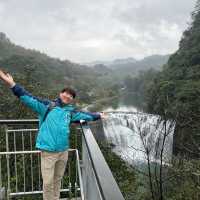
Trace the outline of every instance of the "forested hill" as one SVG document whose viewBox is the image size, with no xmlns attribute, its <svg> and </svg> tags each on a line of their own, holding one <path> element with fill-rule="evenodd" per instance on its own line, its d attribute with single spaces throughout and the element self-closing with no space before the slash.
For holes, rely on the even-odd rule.
<svg viewBox="0 0 200 200">
<path fill-rule="evenodd" d="M 180 42 L 178 51 L 171 56 L 163 71 L 160 73 L 154 81 L 154 83 L 150 90 L 149 100 L 148 102 L 149 110 L 152 112 L 158 113 L 169 118 L 174 118 L 177 122 L 174 144 L 174 153 L 188 155 L 194 157 L 199 157 L 200 153 L 199 147 L 200 141 L 199 133 L 200 131 L 200 8 L 200 3 L 197 3 L 196 11 L 192 14 L 193 20 L 191 24 L 188 29 L 184 32 L 182 38 Z"/>
<path fill-rule="evenodd" d="M 133 71 L 147 70 L 151 68 L 159 70 L 161 70 L 163 65 L 166 64 L 169 58 L 169 55 L 153 55 L 145 57 L 143 59 L 139 60 L 134 60 L 129 58 L 121 60 L 120 59 L 116 60 L 112 63 L 108 64 L 109 68 L 117 70 L 123 70 L 127 71 L 127 69 L 130 73 L 130 71 L 135 72 Z"/>
<path fill-rule="evenodd" d="M 4 33 L 0 33 L 0 68 L 7 71 L 13 75 L 17 81 L 36 94 L 43 96 L 44 92 L 48 90 L 47 94 L 51 94 L 55 96 L 63 87 L 70 86 L 74 88 L 78 91 L 78 98 L 84 103 L 90 103 L 96 98 L 93 94 L 102 93 L 99 90 L 100 85 L 96 83 L 97 78 L 101 75 L 94 70 L 86 66 L 74 63 L 67 60 L 61 61 L 60 59 L 52 58 L 43 53 L 38 52 L 40 51 L 26 49 L 20 46 L 14 44 L 8 39 Z M 109 87 L 112 87 L 112 83 L 111 85 L 107 87 L 105 91 L 109 91 Z"/>
<path fill-rule="evenodd" d="M 92 78 L 96 75 L 94 71 L 85 66 L 76 64 L 69 61 L 62 61 L 58 59 L 52 58 L 38 51 L 33 50 L 29 50 L 22 47 L 14 44 L 8 39 L 4 33 L 0 33 L 0 65 L 5 68 L 14 72 L 23 73 L 25 68 L 28 68 L 34 72 L 39 82 L 47 83 L 51 84 L 55 86 L 54 83 L 60 83 L 61 85 L 69 83 L 76 86 L 75 80 L 78 82 L 83 80 Z"/>
<path fill-rule="evenodd" d="M 77 101 L 85 104 L 89 104 L 95 100 L 99 98 L 98 95 L 102 96 L 101 90 L 101 86 L 97 84 L 95 80 L 101 75 L 94 70 L 86 66 L 73 63 L 67 60 L 63 61 L 48 56 L 35 50 L 30 50 L 14 44 L 8 39 L 4 33 L 0 33 L 0 68 L 7 72 L 11 73 L 16 81 L 25 87 L 29 91 L 35 95 L 42 97 L 52 98 L 50 99 L 56 98 L 59 92 L 63 87 L 70 86 L 74 88 L 78 93 L 78 97 Z M 1 111 L 0 112 L 0 117 L 4 118 L 9 117 L 14 118 L 23 117 L 30 112 L 23 111 L 21 105 L 19 106 L 17 99 L 12 97 L 13 96 L 9 90 L 5 85 L 0 82 L 0 94 L 2 98 L 0 100 Z M 103 90 L 105 98 L 108 94 L 112 96 L 109 92 L 110 87 L 112 87 L 112 84 Z"/>
</svg>

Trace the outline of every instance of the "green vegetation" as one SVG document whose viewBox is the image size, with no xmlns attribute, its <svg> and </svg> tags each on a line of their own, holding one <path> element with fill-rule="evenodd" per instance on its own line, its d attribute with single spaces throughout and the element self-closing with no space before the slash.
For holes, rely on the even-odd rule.
<svg viewBox="0 0 200 200">
<path fill-rule="evenodd" d="M 199 148 L 200 140 L 198 135 L 200 130 L 200 47 L 199 43 L 200 39 L 200 12 L 198 8 L 200 4 L 198 0 L 197 4 L 197 8 L 193 14 L 193 21 L 191 25 L 183 34 L 182 38 L 179 45 L 179 50 L 174 54 L 170 58 L 168 62 L 164 67 L 164 70 L 158 74 L 149 90 L 147 99 L 148 104 L 148 108 L 150 112 L 155 113 L 162 115 L 167 115 L 168 118 L 172 118 L 176 120 L 176 128 L 174 140 L 174 154 L 176 155 L 180 154 L 195 158 L 200 156 Z"/>
<path fill-rule="evenodd" d="M 107 85 L 102 78 L 106 74 L 97 72 L 95 69 L 82 65 L 76 64 L 66 60 L 62 61 L 61 60 L 49 57 L 46 55 L 34 50 L 29 50 L 19 46 L 14 45 L 6 36 L 6 35 L 0 32 L 0 68 L 10 73 L 18 83 L 22 85 L 34 95 L 38 95 L 44 98 L 56 98 L 59 92 L 63 87 L 70 86 L 76 89 L 77 93 L 78 93 L 77 104 L 82 107 L 92 103 L 97 100 L 109 98 L 117 95 L 118 91 L 117 83 L 110 82 Z M 2 97 L 4 97 L 0 99 L 0 105 L 5 105 L 1 107 L 6 107 L 5 102 L 6 102 L 10 112 L 15 113 L 19 113 L 14 111 L 14 106 L 12 107 L 14 101 L 10 92 L 7 88 L 0 84 L 0 92 Z M 0 112 L 0 118 L 7 117 L 8 114 Z M 103 103 L 96 108 L 101 109 L 104 107 Z"/>
<path fill-rule="evenodd" d="M 135 170 L 128 164 L 124 161 L 118 156 L 114 153 L 113 154 L 111 147 L 107 144 L 102 142 L 100 143 L 99 143 L 101 150 L 112 172 L 115 179 L 119 186 L 120 190 L 121 190 L 123 195 L 126 200 L 135 200 L 135 196 L 137 187 L 136 182 L 136 177 Z"/>
<path fill-rule="evenodd" d="M 152 192 L 149 185 L 148 167 L 145 163 L 141 164 L 135 168 L 125 162 L 113 153 L 111 149 L 109 144 L 103 143 L 99 143 L 101 149 L 109 166 L 112 171 L 115 178 L 126 200 L 147 200 L 151 199 L 158 200 L 191 200 L 198 199 L 199 191 L 200 162 L 195 160 L 189 160 L 183 159 L 180 162 L 180 158 L 173 158 L 173 166 L 163 166 L 162 180 L 163 186 L 163 193 L 160 197 L 159 176 L 159 172 L 157 175 L 155 172 L 155 168 L 159 167 L 159 165 L 155 163 L 151 163 L 151 171 L 153 190 L 153 198 L 152 196 Z"/>
<path fill-rule="evenodd" d="M 157 70 L 153 69 L 150 69 L 146 71 L 140 71 L 138 75 L 139 76 L 134 77 L 129 75 L 124 80 L 124 85 L 126 89 L 121 92 L 122 99 L 122 103 L 123 101 L 125 105 L 133 105 L 133 101 L 135 106 L 142 109 L 143 110 L 147 111 L 147 101 L 146 97 L 148 93 L 148 89 L 153 83 L 154 78 L 156 77 L 159 72 Z"/>
<path fill-rule="evenodd" d="M 103 142 L 99 142 L 100 147 L 103 154 L 110 168 L 113 173 L 113 175 L 117 182 L 123 195 L 126 200 L 150 200 L 148 199 L 157 200 L 193 200 L 198 199 L 199 191 L 200 162 L 195 160 L 188 160 L 184 159 L 180 160 L 179 158 L 173 157 L 173 165 L 169 166 L 163 166 L 162 180 L 163 184 L 163 193 L 160 197 L 159 177 L 159 173 L 155 173 L 155 169 L 160 166 L 155 163 L 151 163 L 150 168 L 151 172 L 153 189 L 153 193 L 154 197 L 152 198 L 151 190 L 149 184 L 148 168 L 146 163 L 141 164 L 136 167 L 132 166 L 127 163 L 114 153 L 112 151 L 112 147 L 107 143 Z"/>
</svg>

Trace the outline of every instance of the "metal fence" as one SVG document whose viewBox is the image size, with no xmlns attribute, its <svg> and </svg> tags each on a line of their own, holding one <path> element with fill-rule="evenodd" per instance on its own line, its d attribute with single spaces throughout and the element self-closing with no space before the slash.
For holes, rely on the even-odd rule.
<svg viewBox="0 0 200 200">
<path fill-rule="evenodd" d="M 35 149 L 35 139 L 37 134 L 38 128 L 20 128 L 23 126 L 27 126 L 27 124 L 32 126 L 31 121 L 21 120 L 14 120 L 10 121 L 2 120 L 0 124 L 4 124 L 3 129 L 1 126 L 0 143 L 0 199 L 19 198 L 29 196 L 29 200 L 31 194 L 36 196 L 32 198 L 42 199 L 42 182 L 40 162 L 40 151 Z M 69 149 L 69 160 L 70 160 L 67 164 L 66 170 L 62 182 L 61 193 L 67 193 L 66 195 L 69 199 L 73 197 L 83 196 L 81 189 L 80 191 L 81 172 L 80 165 L 79 154 L 77 149 Z M 36 121 L 32 121 L 35 125 L 37 127 Z"/>
<path fill-rule="evenodd" d="M 83 166 L 84 166 L 82 170 L 83 188 L 85 199 L 90 200 L 124 200 L 124 199 L 118 186 L 108 166 L 107 162 L 106 162 L 102 153 L 93 135 L 89 126 L 82 126 L 82 158 Z"/>
<path fill-rule="evenodd" d="M 42 199 L 42 182 L 40 164 L 40 151 L 35 149 L 35 141 L 37 133 L 38 120 L 0 120 L 0 125 L 5 126 L 0 128 L 0 199 Z M 124 200 L 124 199 L 114 178 L 105 160 L 93 135 L 88 125 L 80 125 L 82 126 L 77 126 L 78 132 L 82 134 L 81 142 L 82 146 L 81 152 L 77 149 L 69 149 L 69 159 L 62 182 L 61 193 L 66 193 L 67 198 L 70 199 L 74 198 L 84 200 Z M 77 137 L 75 141 L 77 147 Z"/>
</svg>

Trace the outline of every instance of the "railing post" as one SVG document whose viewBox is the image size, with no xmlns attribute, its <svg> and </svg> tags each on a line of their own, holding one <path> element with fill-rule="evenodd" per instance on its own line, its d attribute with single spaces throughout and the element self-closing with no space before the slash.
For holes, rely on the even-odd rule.
<svg viewBox="0 0 200 200">
<path fill-rule="evenodd" d="M 6 188 L 2 187 L 2 176 L 1 163 L 1 154 L 0 156 L 0 200 L 6 199 L 5 198 L 5 189 Z"/>
<path fill-rule="evenodd" d="M 9 200 L 10 198 L 11 187 L 10 186 L 10 155 L 7 154 L 6 156 L 7 166 L 7 199 Z M 8 134 L 8 130 L 7 126 L 5 130 L 6 132 L 6 151 L 9 152 L 9 141 Z"/>
<path fill-rule="evenodd" d="M 72 188 L 71 183 L 70 181 L 68 188 L 69 186 L 69 199 L 71 200 L 72 198 Z"/>
<path fill-rule="evenodd" d="M 5 188 L 4 187 L 0 187 L 0 200 L 5 200 Z"/>
<path fill-rule="evenodd" d="M 77 192 L 78 187 L 77 183 L 78 179 L 78 168 L 77 164 L 78 166 L 77 159 L 76 157 L 76 162 L 75 166 L 76 170 L 75 177 L 75 186 L 74 184 L 75 188 L 75 198 L 77 198 L 77 196 L 78 190 Z M 75 150 L 75 154 L 76 156 L 76 152 Z"/>
<path fill-rule="evenodd" d="M 2 172 L 1 167 L 2 169 L 1 164 L 1 154 L 0 156 L 0 188 L 2 188 L 2 173 L 1 170 Z"/>
<path fill-rule="evenodd" d="M 83 188 L 82 174 L 81 169 L 79 155 L 77 148 L 76 151 L 76 155 L 77 165 L 78 175 L 80 176 L 78 176 L 80 188 L 80 194 L 81 200 L 85 200 Z"/>
</svg>

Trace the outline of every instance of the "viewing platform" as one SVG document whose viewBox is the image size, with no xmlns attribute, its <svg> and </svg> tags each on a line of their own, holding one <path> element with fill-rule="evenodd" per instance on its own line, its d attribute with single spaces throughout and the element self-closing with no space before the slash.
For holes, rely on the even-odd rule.
<svg viewBox="0 0 200 200">
<path fill-rule="evenodd" d="M 34 199 L 42 199 L 42 181 L 40 165 L 40 151 L 35 149 L 35 141 L 38 129 L 38 120 L 32 119 L 28 120 L 0 120 L 0 199 L 22 199 L 30 196 Z M 69 149 L 69 157 L 64 177 L 63 176 L 61 191 L 62 200 L 124 200 L 120 190 L 105 160 L 89 126 L 89 125 L 83 123 L 75 126 L 78 132 L 75 141 L 77 148 Z"/>
</svg>

